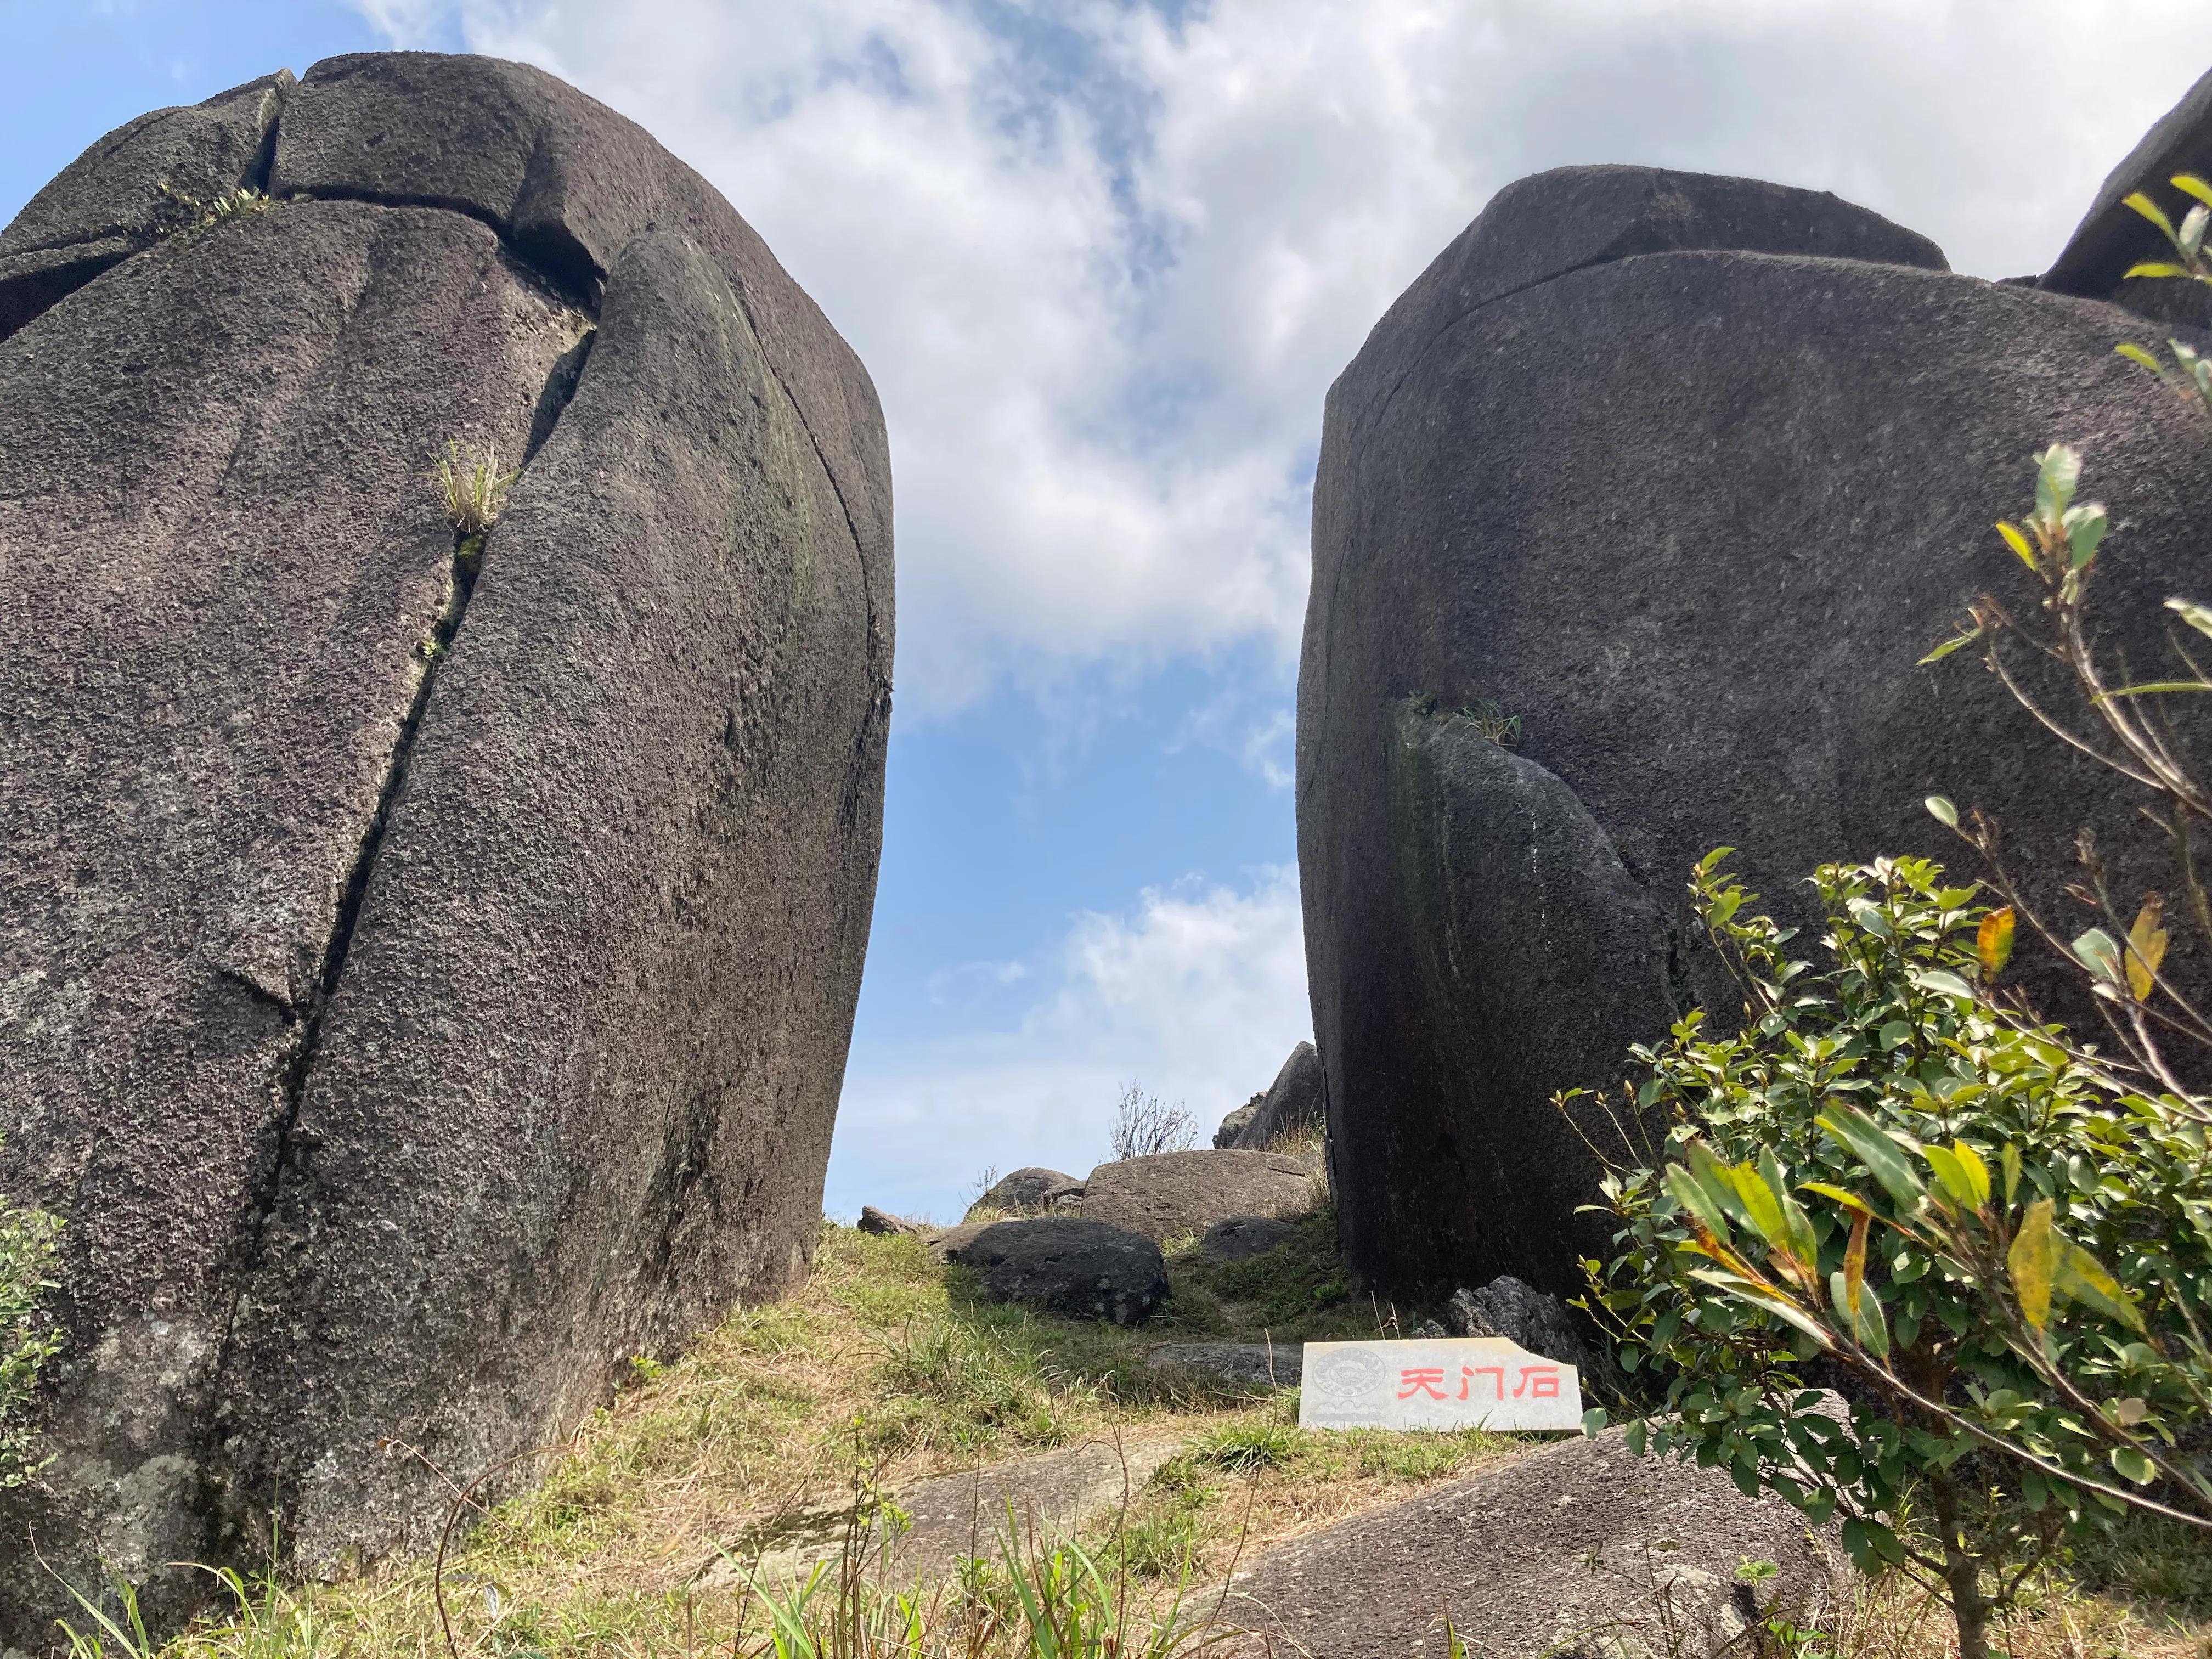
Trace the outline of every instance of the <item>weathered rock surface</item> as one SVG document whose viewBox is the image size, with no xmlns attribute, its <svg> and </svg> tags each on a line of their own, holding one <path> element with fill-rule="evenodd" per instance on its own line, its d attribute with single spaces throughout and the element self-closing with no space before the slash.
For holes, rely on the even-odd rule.
<svg viewBox="0 0 2212 1659">
<path fill-rule="evenodd" d="M 446 1506 L 436 1476 L 376 1449 L 396 1434 L 464 1476 L 558 1431 L 602 1400 L 627 1356 L 670 1349 L 742 1296 L 772 1296 L 805 1270 L 863 954 L 878 853 L 890 651 L 889 526 L 880 422 L 852 427 L 866 465 L 826 458 L 721 264 L 674 230 L 627 235 L 611 251 L 596 334 L 559 273 L 426 187 L 368 201 L 292 199 L 125 259 L 0 342 L 0 409 L 10 469 L 0 495 L 0 1189 L 64 1216 L 64 1349 L 40 1401 L 53 1492 L 0 1494 L 0 1645 L 42 1644 L 60 1590 L 21 1540 L 85 1585 L 111 1560 L 169 1618 L 202 1577 L 163 1564 L 238 1556 L 282 1495 L 281 1536 L 306 1568 L 420 1540 Z M 450 437 L 489 442 L 524 469 L 471 582 L 424 470 Z M 874 407 L 864 372 L 810 307 L 782 306 L 817 392 L 839 373 L 854 419 Z M 110 174 L 81 161 L 85 199 L 50 188 L 41 223 L 100 219 Z"/>
<path fill-rule="evenodd" d="M 781 1589 L 794 1579 L 802 1582 L 816 1564 L 842 1559 L 850 1534 L 855 1558 L 877 1581 L 902 1589 L 951 1575 L 963 1555 L 996 1561 L 1011 1516 L 1019 1544 L 1066 1538 L 1097 1516 L 1111 1513 L 1141 1492 L 1146 1482 L 1179 1448 L 1174 1437 L 1152 1437 L 1115 1443 L 1097 1441 L 914 1483 L 889 1495 L 912 1524 L 894 1538 L 878 1522 L 856 1528 L 850 1504 L 826 1504 L 779 1521 L 771 1537 L 732 1540 L 728 1554 L 764 1583 Z M 719 1559 L 699 1577 L 706 1587 L 732 1587 L 744 1582 L 727 1561 Z"/>
<path fill-rule="evenodd" d="M 2212 458 L 2174 400 L 2111 349 L 2142 325 L 2118 308 L 1952 275 L 1887 223 L 1832 199 L 1680 174 L 1636 175 L 1682 204 L 1673 243 L 1607 243 L 1587 169 L 1527 179 L 1497 201 L 1387 314 L 1330 392 L 1315 501 L 1314 573 L 1300 678 L 1297 808 L 1316 1041 L 1328 1073 L 1332 1186 L 1351 1265 L 1379 1290 L 1431 1297 L 1507 1272 L 1555 1295 L 1579 1288 L 1577 1256 L 1604 1247 L 1589 1137 L 1619 1157 L 1638 1152 L 1587 1099 L 1571 1120 L 1550 1103 L 1562 1089 L 1618 1089 L 1631 1042 L 1657 1040 L 1680 1011 L 1741 1000 L 1694 939 L 1683 888 L 1694 860 L 1725 843 L 1744 881 L 1786 921 L 1805 921 L 1803 878 L 1820 861 L 1890 851 L 1966 861 L 1919 805 L 1932 792 L 1994 809 L 2017 866 L 2049 889 L 2086 817 L 2116 849 L 2133 836 L 2097 774 L 2044 738 L 1988 674 L 1914 665 L 1978 591 L 2011 592 L 2008 556 L 1988 526 L 2028 499 L 2033 451 L 2063 433 L 2088 447 L 2087 489 L 2124 519 L 2098 600 L 2115 653 L 2162 661 L 2160 601 L 2194 583 L 2202 548 L 2189 506 L 2212 487 Z M 1455 712 L 1486 701 L 1522 722 L 1519 753 L 1502 751 Z M 2138 864 L 2116 880 L 2127 891 L 2160 884 Z M 1628 180 L 1609 169 L 1597 183 L 1632 200 Z"/>
<path fill-rule="evenodd" d="M 1164 1259 L 1152 1240 L 1125 1229 L 1086 1218 L 1049 1217 L 977 1224 L 964 1240 L 940 1242 L 945 1256 L 975 1272 L 988 1298 L 1042 1307 L 1073 1318 L 1108 1320 L 1122 1325 L 1138 1323 L 1166 1297 L 1169 1288 Z"/>
<path fill-rule="evenodd" d="M 1835 1560 L 1779 1497 L 1743 1498 L 1723 1472 L 1632 1455 L 1617 1429 L 1592 1440 L 1577 1437 L 1492 1470 L 1303 1536 L 1266 1554 L 1237 1580 L 1224 1615 L 1255 1636 L 1225 1650 L 1243 1654 L 1283 1651 L 1286 1639 L 1314 1659 L 1398 1659 L 1443 1654 L 1446 1610 L 1467 1652 L 1504 1656 L 1712 1653 L 1745 1631 L 1750 1592 L 1732 1583 L 1742 1559 L 1773 1561 L 1781 1573 L 1761 1589 L 1757 1607 L 1792 1609 L 1801 1623 L 1833 1606 L 1842 1582 Z"/>
<path fill-rule="evenodd" d="M 38 192 L 0 234 L 0 340 L 116 263 L 196 221 L 201 210 L 227 192 L 264 183 L 268 162 L 267 143 L 294 77 L 282 70 L 191 106 L 149 112 L 102 137 Z"/>
<path fill-rule="evenodd" d="M 1216 1138 L 1215 1146 L 1266 1151 L 1290 1136 L 1325 1124 L 1327 1106 L 1326 1074 L 1313 1043 L 1302 1042 L 1296 1045 L 1268 1091 L 1260 1098 L 1257 1109 L 1233 1129 L 1226 1120 Z"/>
<path fill-rule="evenodd" d="M 1043 1210 L 1079 1200 L 1084 1191 L 1083 1182 L 1064 1173 L 1033 1165 L 1013 1171 L 994 1182 L 969 1209 L 969 1217 Z"/>
<path fill-rule="evenodd" d="M 1081 1211 L 1084 1218 L 1108 1223 L 1159 1241 L 1185 1231 L 1203 1232 L 1218 1222 L 1237 1218 L 1295 1216 L 1312 1210 L 1317 1195 L 1315 1172 L 1301 1159 L 1284 1155 L 1245 1150 L 1197 1150 L 1128 1159 L 1097 1166 L 1087 1178 Z"/>
<path fill-rule="evenodd" d="M 1273 1217 L 1237 1217 L 1212 1224 L 1200 1240 L 1199 1252 L 1212 1261 L 1230 1262 L 1250 1260 L 1278 1248 L 1295 1236 L 1297 1228 L 1294 1223 Z"/>
<path fill-rule="evenodd" d="M 2085 216 L 2039 286 L 2056 292 L 2112 301 L 2150 318 L 2203 326 L 2212 320 L 2212 306 L 2200 284 L 2159 279 L 2127 279 L 2125 272 L 2137 263 L 2170 259 L 2172 252 L 2157 228 L 2124 204 L 2129 194 L 2142 191 L 2166 209 L 2177 225 L 2191 202 L 2170 186 L 2175 174 L 2212 175 L 2212 72 L 2208 72 L 2108 175 Z"/>
<path fill-rule="evenodd" d="M 1146 1366 L 1158 1370 L 1193 1372 L 1239 1386 L 1273 1388 L 1297 1386 L 1303 1373 L 1303 1345 L 1296 1342 L 1283 1344 L 1202 1341 L 1161 1345 L 1146 1355 Z"/>
<path fill-rule="evenodd" d="M 878 1236 L 924 1236 L 932 1234 L 934 1231 L 926 1223 L 896 1215 L 871 1206 L 864 1206 L 856 1225 L 858 1231 Z"/>
<path fill-rule="evenodd" d="M 1503 1275 L 1481 1287 L 1455 1291 L 1447 1304 L 1450 1334 L 1466 1337 L 1501 1337 L 1528 1352 L 1570 1364 L 1586 1375 L 1589 1365 L 1587 1350 L 1565 1305 L 1557 1297 L 1544 1293 L 1509 1275 Z"/>
</svg>

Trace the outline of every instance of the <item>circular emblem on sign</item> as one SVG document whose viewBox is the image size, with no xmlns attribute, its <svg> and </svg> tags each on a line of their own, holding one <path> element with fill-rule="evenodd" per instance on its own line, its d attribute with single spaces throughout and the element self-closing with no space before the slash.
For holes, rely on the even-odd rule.
<svg viewBox="0 0 2212 1659">
<path fill-rule="evenodd" d="M 1389 1369 L 1382 1357 L 1364 1349 L 1348 1348 L 1320 1355 L 1308 1369 L 1308 1376 L 1312 1385 L 1325 1395 L 1341 1400 L 1351 1400 L 1369 1394 L 1383 1383 Z"/>
</svg>

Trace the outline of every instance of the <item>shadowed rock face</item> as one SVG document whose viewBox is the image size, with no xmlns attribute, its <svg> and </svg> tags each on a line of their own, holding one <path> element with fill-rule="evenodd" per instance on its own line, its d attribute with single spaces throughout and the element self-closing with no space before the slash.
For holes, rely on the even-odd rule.
<svg viewBox="0 0 2212 1659">
<path fill-rule="evenodd" d="M 2099 604 L 2116 651 L 2160 659 L 2160 600 L 2203 584 L 2195 507 L 2212 484 L 2212 458 L 2178 403 L 2112 350 L 2142 325 L 2117 307 L 1950 275 L 1895 227 L 1831 198 L 1658 173 L 1638 193 L 1605 169 L 1613 208 L 1579 168 L 1514 185 L 1395 306 L 1331 391 L 1316 492 L 1313 580 L 1301 668 L 1297 776 L 1300 863 L 1316 1042 L 1328 1069 L 1333 1185 L 1349 1259 L 1379 1289 L 1435 1292 L 1509 1272 L 1555 1295 L 1580 1288 L 1575 1257 L 1604 1244 L 1588 1136 L 1625 1156 L 1602 1112 L 1555 1110 L 1555 1091 L 1618 1085 L 1632 1042 L 1654 1041 L 1692 1005 L 1732 1012 L 1740 1000 L 1692 935 L 1684 890 L 1694 860 L 1723 843 L 1770 909 L 1804 921 L 1804 878 L 1820 861 L 1892 851 L 1968 861 L 1919 805 L 1935 791 L 1996 811 L 2017 866 L 2051 892 L 2085 820 L 2127 844 L 2127 812 L 1967 660 L 1915 668 L 1978 591 L 2014 592 L 1991 520 L 2021 510 L 2036 449 L 2062 434 L 2086 447 L 2085 495 L 2112 502 L 2118 520 Z M 1674 222 L 1727 234 L 1717 245 L 1609 240 L 1602 217 L 1662 190 L 1689 203 Z M 1486 701 L 1522 722 L 1517 752 L 1499 750 L 1458 712 Z M 1786 205 L 1757 234 L 1707 201 Z M 2116 885 L 2159 884 L 2123 857 Z"/>
<path fill-rule="evenodd" d="M 674 227 L 611 230 L 589 284 L 426 175 L 343 179 L 344 144 L 325 143 L 325 186 L 115 260 L 0 341 L 0 428 L 11 434 L 0 536 L 0 1190 L 64 1217 L 64 1352 L 39 1407 L 56 1458 L 45 1490 L 0 1494 L 0 1644 L 42 1645 L 60 1593 L 22 1541 L 88 1585 L 101 1557 L 150 1586 L 156 1616 L 174 1616 L 194 1587 L 161 1564 L 246 1553 L 280 1493 L 285 1544 L 310 1569 L 422 1540 L 444 1510 L 441 1482 L 376 1445 L 397 1436 L 465 1478 L 556 1431 L 600 1401 L 628 1355 L 669 1349 L 743 1296 L 775 1295 L 805 1271 L 861 965 L 878 859 L 890 643 L 888 467 L 866 373 L 728 206 L 632 128 L 627 165 L 668 168 L 721 240 Z M 521 473 L 472 576 L 424 472 L 450 437 L 490 442 Z M 440 95 L 483 104 L 520 79 L 544 131 L 617 119 L 556 81 L 485 59 L 446 59 Z M 114 166 L 150 117 L 99 145 L 34 203 L 40 225 L 108 223 Z"/>
</svg>

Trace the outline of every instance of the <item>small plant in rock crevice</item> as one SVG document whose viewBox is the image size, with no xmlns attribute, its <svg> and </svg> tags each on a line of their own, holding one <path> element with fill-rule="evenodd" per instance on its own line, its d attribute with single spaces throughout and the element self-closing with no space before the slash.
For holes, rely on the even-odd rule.
<svg viewBox="0 0 2212 1659">
<path fill-rule="evenodd" d="M 57 1218 L 36 1209 L 0 1206 L 0 1491 L 24 1485 L 42 1466 L 33 1431 L 24 1419 L 40 1373 L 62 1346 L 62 1337 L 43 1322 L 39 1305 L 46 1293 L 58 1287 L 55 1277 L 62 1224 Z"/>
<path fill-rule="evenodd" d="M 495 448 L 489 443 L 480 446 L 449 439 L 445 453 L 434 461 L 428 477 L 440 490 L 447 520 L 459 539 L 456 562 L 471 566 L 481 557 L 483 540 L 495 524 L 505 503 L 507 493 L 520 475 L 520 469 L 501 472 Z"/>
<path fill-rule="evenodd" d="M 259 189 L 245 185 L 221 193 L 209 202 L 161 180 L 155 186 L 162 199 L 156 210 L 155 223 L 167 246 L 181 251 L 205 231 L 228 222 L 257 215 L 276 206 L 276 200 Z"/>
<path fill-rule="evenodd" d="M 1522 735 L 1522 717 L 1517 714 L 1506 714 L 1498 704 L 1486 699 L 1479 699 L 1474 702 L 1460 709 L 1456 717 L 1487 741 L 1502 748 L 1510 748 L 1518 744 Z"/>
</svg>

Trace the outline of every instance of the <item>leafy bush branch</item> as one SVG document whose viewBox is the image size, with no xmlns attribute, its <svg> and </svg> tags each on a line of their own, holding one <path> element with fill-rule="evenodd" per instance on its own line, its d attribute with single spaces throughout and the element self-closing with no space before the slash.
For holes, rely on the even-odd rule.
<svg viewBox="0 0 2212 1659">
<path fill-rule="evenodd" d="M 1673 1117 L 1657 1168 L 1612 1170 L 1602 1190 L 1621 1224 L 1612 1261 L 1586 1263 L 1594 1288 L 1583 1305 L 1618 1338 L 1625 1369 L 1656 1363 L 1667 1377 L 1662 1416 L 1632 1425 L 1631 1441 L 1725 1465 L 1746 1492 L 1777 1491 L 1819 1523 L 1841 1515 L 1844 1544 L 1863 1566 L 1886 1562 L 1917 1577 L 1953 1607 L 1966 1659 L 1984 1651 L 1984 1628 L 2067 1533 L 2137 1507 L 2212 1529 L 2212 1480 L 2187 1449 L 2212 1422 L 2212 1171 L 2203 1126 L 2162 1095 L 2118 1088 L 2054 1027 L 2028 1029 L 1975 994 L 1991 915 L 1925 860 L 1826 866 L 1814 878 L 1826 919 L 1825 969 L 1789 955 L 1792 938 L 1721 871 L 1725 848 L 1699 862 L 1692 887 L 1698 915 L 1745 994 L 1744 1029 L 1722 1036 L 1693 1011 L 1658 1048 L 1638 1048 L 1638 1105 Z M 1849 1416 L 1825 1410 L 1818 1379 L 1849 1382 Z M 1918 1502 L 1933 1509 L 1931 1529 L 1905 1523 Z"/>
</svg>

